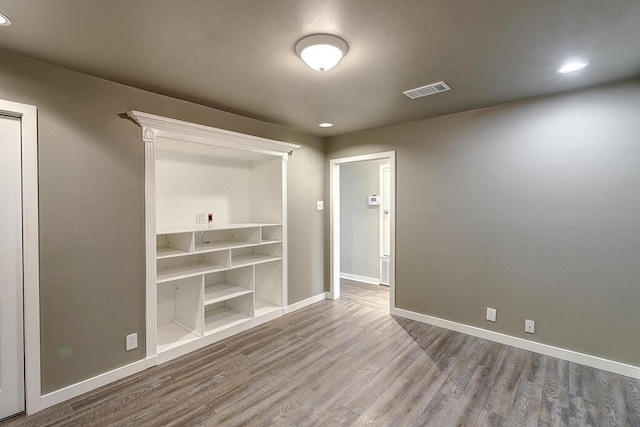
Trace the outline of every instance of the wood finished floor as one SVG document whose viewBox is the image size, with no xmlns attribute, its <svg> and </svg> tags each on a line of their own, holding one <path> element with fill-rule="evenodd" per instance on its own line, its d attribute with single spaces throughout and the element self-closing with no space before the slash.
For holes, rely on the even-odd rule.
<svg viewBox="0 0 640 427">
<path fill-rule="evenodd" d="M 640 426 L 640 381 L 408 320 L 388 316 L 388 288 L 344 283 L 341 300 L 321 302 L 181 358 L 130 377 L 28 417 L 22 416 L 6 422 L 2 426 L 80 426 L 133 425 L 138 426 L 297 425 L 490 426 Z"/>
</svg>

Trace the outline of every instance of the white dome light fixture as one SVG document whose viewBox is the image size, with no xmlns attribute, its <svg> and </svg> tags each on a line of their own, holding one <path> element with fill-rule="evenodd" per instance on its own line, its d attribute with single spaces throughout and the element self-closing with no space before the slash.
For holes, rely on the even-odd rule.
<svg viewBox="0 0 640 427">
<path fill-rule="evenodd" d="M 335 67 L 345 54 L 347 53 L 348 47 L 345 41 L 335 36 L 326 34 L 318 34 L 305 37 L 296 44 L 296 52 L 307 65 L 311 68 L 318 71 L 327 71 Z"/>
<path fill-rule="evenodd" d="M 589 65 L 589 62 L 582 60 L 577 60 L 569 62 L 563 64 L 560 68 L 556 69 L 557 73 L 563 74 L 572 73 L 583 69 Z"/>
<path fill-rule="evenodd" d="M 324 128 L 329 128 L 334 126 L 334 124 L 329 122 L 325 122 L 318 124 L 319 127 Z"/>
<path fill-rule="evenodd" d="M 1 13 L 0 14 L 0 26 L 7 26 L 11 25 L 11 20 L 5 15 Z"/>
</svg>

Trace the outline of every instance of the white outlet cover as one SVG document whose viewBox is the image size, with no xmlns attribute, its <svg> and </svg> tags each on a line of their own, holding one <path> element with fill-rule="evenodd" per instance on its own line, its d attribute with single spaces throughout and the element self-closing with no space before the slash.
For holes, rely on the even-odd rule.
<svg viewBox="0 0 640 427">
<path fill-rule="evenodd" d="M 317 201 L 317 209 L 318 211 L 322 211 L 324 209 L 323 202 L 324 201 Z"/>
<path fill-rule="evenodd" d="M 126 336 L 126 351 L 129 351 L 134 349 L 138 347 L 137 338 L 137 333 L 133 333 Z"/>
<path fill-rule="evenodd" d="M 494 322 L 496 322 L 497 312 L 498 311 L 494 308 L 491 308 L 487 307 L 486 316 L 486 320 Z"/>
<path fill-rule="evenodd" d="M 196 224 L 206 224 L 207 222 L 207 213 L 196 213 Z"/>
<path fill-rule="evenodd" d="M 535 333 L 535 321 L 527 319 L 525 321 L 525 332 L 533 334 Z"/>
</svg>

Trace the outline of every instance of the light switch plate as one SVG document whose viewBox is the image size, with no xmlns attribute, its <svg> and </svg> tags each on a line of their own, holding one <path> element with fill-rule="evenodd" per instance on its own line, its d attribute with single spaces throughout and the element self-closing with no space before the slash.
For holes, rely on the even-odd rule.
<svg viewBox="0 0 640 427">
<path fill-rule="evenodd" d="M 318 211 L 322 211 L 324 209 L 323 202 L 324 201 L 317 201 L 317 209 Z"/>
</svg>

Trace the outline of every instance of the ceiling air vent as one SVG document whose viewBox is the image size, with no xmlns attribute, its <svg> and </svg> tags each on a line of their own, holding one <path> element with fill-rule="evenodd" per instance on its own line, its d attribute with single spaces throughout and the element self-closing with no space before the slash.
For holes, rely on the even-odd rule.
<svg viewBox="0 0 640 427">
<path fill-rule="evenodd" d="M 441 82 L 434 83 L 420 87 L 408 90 L 403 92 L 408 98 L 414 99 L 430 95 L 450 90 L 450 87 L 443 81 L 439 81 Z"/>
</svg>

